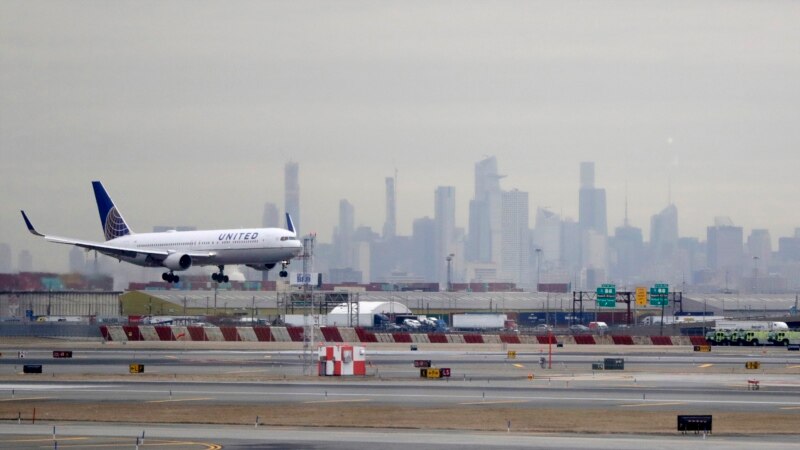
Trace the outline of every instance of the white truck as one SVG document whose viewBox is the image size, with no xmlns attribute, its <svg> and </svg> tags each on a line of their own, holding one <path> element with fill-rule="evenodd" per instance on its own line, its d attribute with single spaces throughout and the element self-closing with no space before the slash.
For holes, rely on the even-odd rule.
<svg viewBox="0 0 800 450">
<path fill-rule="evenodd" d="M 784 322 L 762 321 L 746 321 L 724 320 L 715 321 L 714 329 L 719 330 L 760 330 L 765 331 L 788 330 L 788 325 Z"/>
<path fill-rule="evenodd" d="M 506 326 L 507 318 L 506 314 L 495 313 L 483 314 L 478 313 L 474 314 L 454 314 L 452 328 L 466 330 L 503 330 Z"/>
</svg>

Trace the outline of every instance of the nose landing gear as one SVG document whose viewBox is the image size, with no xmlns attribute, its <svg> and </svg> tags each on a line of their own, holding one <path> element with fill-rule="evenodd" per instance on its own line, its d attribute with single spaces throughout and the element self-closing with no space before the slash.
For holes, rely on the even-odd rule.
<svg viewBox="0 0 800 450">
<path fill-rule="evenodd" d="M 279 276 L 282 278 L 286 278 L 288 275 L 288 273 L 286 269 L 288 265 L 288 261 L 284 261 L 280 264 L 282 264 L 282 269 L 279 273 Z"/>
</svg>

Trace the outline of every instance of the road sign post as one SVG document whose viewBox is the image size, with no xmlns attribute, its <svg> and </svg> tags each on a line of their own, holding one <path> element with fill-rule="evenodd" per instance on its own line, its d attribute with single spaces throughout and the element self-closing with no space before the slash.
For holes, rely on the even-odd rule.
<svg viewBox="0 0 800 450">
<path fill-rule="evenodd" d="M 654 284 L 656 285 L 650 288 L 650 302 L 651 306 L 668 306 L 668 297 L 669 289 L 667 284 Z"/>
<path fill-rule="evenodd" d="M 596 289 L 596 299 L 598 307 L 605 307 L 614 308 L 616 305 L 616 288 L 614 284 L 604 284 Z"/>
</svg>

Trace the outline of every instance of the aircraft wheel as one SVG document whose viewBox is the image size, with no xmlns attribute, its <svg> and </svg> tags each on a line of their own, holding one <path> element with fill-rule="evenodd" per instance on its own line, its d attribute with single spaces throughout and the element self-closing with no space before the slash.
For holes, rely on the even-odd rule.
<svg viewBox="0 0 800 450">
<path fill-rule="evenodd" d="M 162 273 L 162 280 L 164 281 L 168 281 L 168 275 L 170 274 L 166 273 Z"/>
<path fill-rule="evenodd" d="M 180 281 L 180 277 L 176 275 L 173 276 L 173 281 L 174 283 L 178 283 Z"/>
<path fill-rule="evenodd" d="M 222 279 L 224 283 L 228 283 L 229 281 L 229 277 L 227 276 L 223 276 Z"/>
<path fill-rule="evenodd" d="M 288 272 L 284 270 L 283 270 L 279 272 L 280 277 L 285 278 L 288 276 Z"/>
</svg>

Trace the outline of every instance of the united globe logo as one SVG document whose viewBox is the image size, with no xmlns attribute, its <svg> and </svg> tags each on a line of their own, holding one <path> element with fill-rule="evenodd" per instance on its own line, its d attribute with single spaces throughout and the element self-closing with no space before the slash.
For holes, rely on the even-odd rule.
<svg viewBox="0 0 800 450">
<path fill-rule="evenodd" d="M 116 207 L 112 207 L 107 214 L 105 223 L 104 232 L 106 240 L 110 240 L 116 238 L 129 234 L 130 232 L 122 217 L 117 211 Z"/>
</svg>

